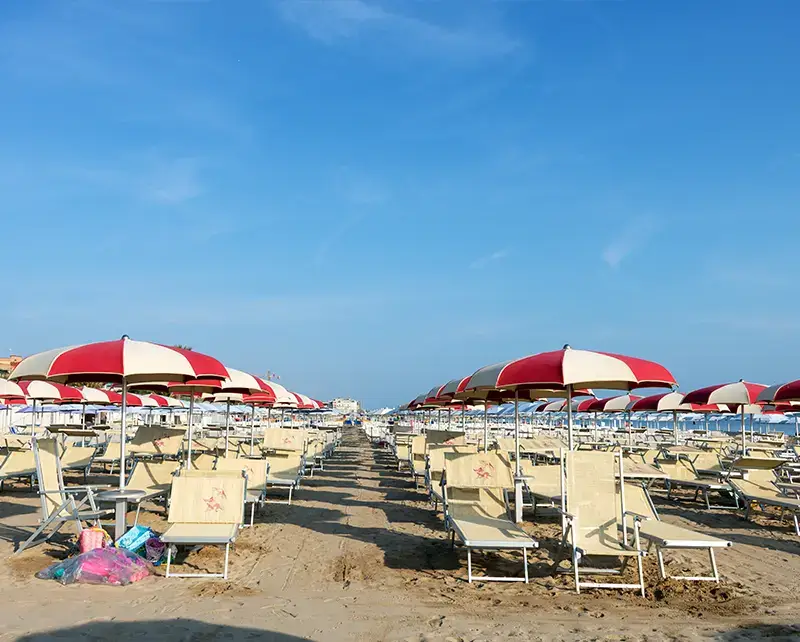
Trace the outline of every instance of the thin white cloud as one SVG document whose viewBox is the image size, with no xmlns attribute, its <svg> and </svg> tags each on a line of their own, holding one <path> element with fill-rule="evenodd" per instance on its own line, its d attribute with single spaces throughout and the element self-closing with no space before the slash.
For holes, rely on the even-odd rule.
<svg viewBox="0 0 800 642">
<path fill-rule="evenodd" d="M 288 22 L 303 30 L 309 37 L 329 45 L 339 42 L 375 36 L 384 48 L 389 46 L 402 49 L 406 54 L 423 55 L 461 61 L 468 61 L 505 56 L 520 48 L 520 42 L 504 32 L 486 26 L 481 29 L 461 27 L 449 27 L 424 20 L 418 17 L 393 11 L 378 3 L 361 0 L 283 0 L 278 6 L 280 15 Z"/>
<path fill-rule="evenodd" d="M 374 177 L 365 173 L 346 166 L 337 169 L 334 179 L 336 193 L 348 203 L 354 205 L 377 205 L 386 202 L 389 197 L 389 191 L 383 183 Z"/>
<path fill-rule="evenodd" d="M 617 234 L 604 248 L 601 255 L 602 260 L 613 269 L 617 269 L 624 260 L 647 244 L 657 231 L 657 224 L 654 218 L 647 216 L 637 218 L 630 222 L 622 229 Z"/>
<path fill-rule="evenodd" d="M 501 249 L 490 254 L 476 258 L 470 265 L 470 269 L 477 269 L 482 268 L 491 263 L 502 260 L 508 257 L 510 253 L 507 249 Z"/>
</svg>

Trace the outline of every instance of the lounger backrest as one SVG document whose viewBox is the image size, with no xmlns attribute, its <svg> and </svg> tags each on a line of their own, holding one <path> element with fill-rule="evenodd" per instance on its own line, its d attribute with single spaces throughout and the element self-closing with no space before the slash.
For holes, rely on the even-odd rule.
<svg viewBox="0 0 800 642">
<path fill-rule="evenodd" d="M 399 460 L 403 461 L 407 461 L 410 457 L 410 444 L 405 442 L 396 444 L 396 455 Z"/>
<path fill-rule="evenodd" d="M 432 430 L 427 432 L 426 438 L 426 442 L 432 445 L 436 444 L 441 445 L 466 445 L 465 433 L 461 431 Z"/>
<path fill-rule="evenodd" d="M 626 511 L 630 511 L 647 518 L 657 520 L 658 517 L 650 501 L 647 496 L 644 486 L 640 483 L 636 482 L 625 482 L 625 503 Z"/>
<path fill-rule="evenodd" d="M 417 435 L 411 440 L 410 449 L 413 460 L 418 461 L 425 459 L 426 449 L 426 437 L 423 435 Z"/>
<path fill-rule="evenodd" d="M 455 453 L 466 454 L 477 453 L 477 447 L 468 445 L 446 446 L 435 445 L 430 447 L 428 454 L 429 471 L 432 479 L 440 479 L 444 470 L 445 462 L 445 455 L 448 453 Z"/>
<path fill-rule="evenodd" d="M 697 477 L 689 462 L 682 458 L 676 459 L 660 459 L 656 460 L 656 466 L 660 469 L 671 479 L 678 481 L 695 481 Z"/>
<path fill-rule="evenodd" d="M 267 482 L 267 474 L 269 463 L 266 459 L 246 458 L 221 458 L 216 461 L 216 471 L 244 471 L 247 476 L 247 487 L 250 489 L 263 489 Z"/>
<path fill-rule="evenodd" d="M 497 489 L 510 489 L 514 487 L 514 480 L 511 463 L 507 457 L 500 453 L 474 453 L 468 454 L 451 453 L 445 454 L 444 473 L 444 478 L 449 489 L 457 488 L 464 489 L 478 488 Z"/>
<path fill-rule="evenodd" d="M 159 426 L 140 426 L 126 449 L 132 455 L 159 455 L 176 456 L 180 450 L 186 430 L 182 428 L 167 428 Z"/>
<path fill-rule="evenodd" d="M 781 460 L 769 458 L 746 457 L 735 460 L 731 465 L 732 469 L 742 472 L 743 476 L 743 481 L 753 485 L 759 485 L 772 492 L 777 490 L 773 482 L 776 481 L 775 471 L 784 463 Z"/>
<path fill-rule="evenodd" d="M 127 482 L 127 486 L 133 489 L 149 491 L 160 489 L 171 484 L 174 473 L 180 468 L 179 462 L 171 461 L 158 462 L 139 460 L 135 465 L 130 477 Z"/>
<path fill-rule="evenodd" d="M 277 475 L 280 473 L 294 473 L 298 471 L 302 465 L 303 457 L 300 453 L 277 453 L 266 456 L 269 466 L 269 475 Z"/>
<path fill-rule="evenodd" d="M 243 518 L 246 478 L 241 474 L 198 474 L 192 471 L 187 471 L 173 478 L 168 521 L 172 523 L 217 524 L 242 524 Z"/>
<path fill-rule="evenodd" d="M 694 455 L 689 455 L 688 457 L 696 470 L 716 470 L 721 471 L 722 469 L 717 454 L 712 452 L 702 452 Z"/>
<path fill-rule="evenodd" d="M 62 469 L 69 468 L 82 468 L 90 465 L 96 451 L 94 447 L 68 445 L 63 451 L 61 457 L 61 461 Z"/>
<path fill-rule="evenodd" d="M 561 464 L 549 465 L 540 464 L 535 466 L 532 461 L 524 460 L 521 463 L 521 471 L 523 476 L 527 478 L 526 483 L 532 492 L 544 496 L 556 497 L 560 496 L 562 483 L 561 479 L 562 469 Z"/>
<path fill-rule="evenodd" d="M 262 442 L 262 447 L 266 450 L 275 451 L 296 452 L 305 453 L 306 439 L 305 431 L 283 428 L 269 428 L 265 430 Z"/>
<path fill-rule="evenodd" d="M 616 457 L 613 452 L 571 451 L 566 453 L 566 511 L 576 518 L 576 524 L 572 526 L 575 546 L 590 554 L 594 551 L 601 551 L 607 547 L 619 542 L 618 527 L 621 523 L 621 506 L 617 498 Z"/>
<path fill-rule="evenodd" d="M 43 438 L 34 441 L 34 449 L 42 510 L 42 519 L 47 519 L 63 502 L 63 492 L 51 492 L 55 491 L 63 491 L 63 483 L 59 457 L 60 449 L 56 438 Z"/>
<path fill-rule="evenodd" d="M 511 453 L 515 453 L 515 443 L 514 439 L 506 438 L 497 438 L 496 442 L 498 446 L 498 450 L 511 454 Z"/>
<path fill-rule="evenodd" d="M 192 453 L 192 469 L 210 471 L 214 469 L 215 464 L 217 457 L 213 454 L 203 452 L 196 454 Z"/>
<path fill-rule="evenodd" d="M 112 441 L 108 442 L 104 451 L 98 459 L 105 461 L 118 461 L 121 457 L 121 445 L 119 441 Z"/>
<path fill-rule="evenodd" d="M 640 455 L 645 464 L 654 465 L 659 456 L 661 450 L 655 449 L 647 449 L 649 450 L 642 451 Z"/>
<path fill-rule="evenodd" d="M 26 449 L 24 450 L 10 450 L 6 456 L 0 462 L 0 478 L 31 474 L 36 472 L 36 461 L 33 449 Z"/>
</svg>

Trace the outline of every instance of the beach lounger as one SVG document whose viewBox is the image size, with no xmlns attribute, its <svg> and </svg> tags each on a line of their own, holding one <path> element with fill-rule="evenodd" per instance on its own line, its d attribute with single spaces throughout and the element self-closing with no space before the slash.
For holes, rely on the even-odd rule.
<svg viewBox="0 0 800 642">
<path fill-rule="evenodd" d="M 207 545 L 224 546 L 224 567 L 222 573 L 170 573 L 172 558 L 172 547 L 167 545 L 166 577 L 219 577 L 227 579 L 230 546 L 236 538 L 243 521 L 247 480 L 243 473 L 231 474 L 226 471 L 219 473 L 203 471 L 183 471 L 173 479 L 167 531 L 160 537 L 164 543 L 179 545 Z"/>
<path fill-rule="evenodd" d="M 261 445 L 262 450 L 266 453 L 279 452 L 293 452 L 305 454 L 306 450 L 306 442 L 307 436 L 305 430 L 282 428 L 270 428 L 265 430 Z"/>
<path fill-rule="evenodd" d="M 291 506 L 293 491 L 299 487 L 305 465 L 304 462 L 304 456 L 300 453 L 294 452 L 276 453 L 267 456 L 268 468 L 266 486 L 266 490 L 273 489 L 279 489 L 288 490 L 288 502 L 278 502 L 278 500 L 272 500 L 273 503 L 287 503 Z"/>
<path fill-rule="evenodd" d="M 639 525 L 640 536 L 656 547 L 660 578 L 693 581 L 720 581 L 714 550 L 718 548 L 727 548 L 731 546 L 730 541 L 706 535 L 690 529 L 661 521 L 644 485 L 634 482 L 625 482 L 624 497 L 626 510 L 639 515 L 643 518 Z M 712 572 L 711 576 L 671 576 L 666 573 L 663 555 L 664 549 L 707 549 Z M 624 516 L 623 520 L 631 531 L 632 523 Z"/>
<path fill-rule="evenodd" d="M 207 471 L 214 470 L 215 464 L 217 459 L 216 455 L 209 452 L 201 452 L 196 454 L 192 453 L 192 468 L 196 470 Z"/>
<path fill-rule="evenodd" d="M 439 504 L 444 505 L 444 500 L 442 492 L 442 480 L 444 471 L 445 459 L 445 455 L 449 453 L 459 453 L 464 454 L 477 453 L 477 447 L 472 445 L 454 446 L 445 446 L 435 445 L 428 448 L 428 463 L 426 473 L 426 485 L 435 510 L 437 510 Z"/>
<path fill-rule="evenodd" d="M 742 479 L 731 478 L 728 480 L 738 496 L 744 501 L 745 519 L 749 518 L 753 504 L 757 504 L 763 510 L 765 506 L 773 506 L 781 509 L 781 520 L 787 512 L 792 516 L 796 534 L 800 537 L 800 500 L 794 492 L 794 497 L 787 492 L 794 484 L 783 484 L 779 488 L 775 472 L 784 462 L 779 459 L 757 458 L 748 457 L 736 459 L 732 464 L 730 469 L 742 471 Z"/>
<path fill-rule="evenodd" d="M 69 470 L 82 471 L 85 483 L 88 479 L 88 474 L 92 465 L 96 451 L 95 447 L 68 445 L 63 449 L 61 457 L 61 465 L 62 471 Z"/>
<path fill-rule="evenodd" d="M 107 464 L 110 468 L 110 473 L 113 473 L 114 467 L 119 465 L 121 457 L 121 445 L 119 441 L 108 441 L 102 454 L 94 457 L 93 464 L 101 464 L 104 469 Z"/>
<path fill-rule="evenodd" d="M 36 475 L 36 461 L 33 449 L 27 448 L 25 449 L 10 449 L 0 460 L 0 493 L 4 490 L 5 481 L 11 479 L 27 479 L 32 487 L 34 479 Z"/>
<path fill-rule="evenodd" d="M 581 451 L 570 451 L 561 455 L 562 476 L 565 482 L 562 488 L 562 504 L 563 526 L 562 553 L 555 559 L 554 572 L 560 571 L 559 565 L 564 558 L 563 552 L 570 551 L 576 592 L 580 593 L 581 588 L 635 589 L 645 595 L 642 561 L 647 552 L 642 549 L 639 530 L 641 521 L 645 518 L 624 509 L 624 493 L 617 493 L 617 477 L 624 488 L 624 474 L 621 453 Z M 631 557 L 635 557 L 638 567 L 638 583 L 581 582 L 581 575 L 620 574 Z M 622 569 L 582 567 L 584 559 L 593 557 L 622 559 Z M 623 517 L 633 518 L 633 543 L 629 544 Z"/>
<path fill-rule="evenodd" d="M 424 481 L 426 473 L 426 456 L 427 444 L 425 435 L 418 435 L 411 440 L 410 449 L 410 459 L 409 463 L 414 482 L 415 488 L 419 488 L 420 484 L 420 480 Z"/>
<path fill-rule="evenodd" d="M 693 500 L 696 500 L 701 493 L 707 508 L 721 507 L 729 508 L 725 505 L 711 503 L 709 493 L 714 492 L 726 494 L 733 494 L 732 488 L 727 482 L 715 480 L 709 477 L 704 478 L 699 475 L 686 455 L 679 454 L 675 459 L 658 459 L 656 463 L 659 469 L 663 471 L 667 476 L 665 483 L 667 490 L 667 498 L 672 500 L 672 491 L 676 488 L 683 487 L 694 489 L 695 493 Z"/>
<path fill-rule="evenodd" d="M 435 430 L 428 430 L 425 436 L 425 442 L 429 445 L 467 445 L 465 433 L 461 431 Z"/>
<path fill-rule="evenodd" d="M 269 461 L 265 459 L 251 458 L 227 458 L 221 457 L 217 459 L 215 471 L 243 471 L 247 478 L 247 485 L 245 502 L 251 506 L 250 527 L 254 525 L 254 515 L 256 508 L 261 506 L 265 500 L 269 467 Z"/>
<path fill-rule="evenodd" d="M 18 554 L 27 548 L 49 540 L 55 535 L 66 522 L 74 522 L 78 533 L 82 531 L 82 522 L 90 522 L 97 526 L 101 517 L 112 515 L 113 509 L 98 509 L 94 499 L 94 491 L 100 486 L 83 486 L 65 487 L 61 467 L 59 446 L 55 438 L 33 440 L 33 451 L 35 458 L 41 508 L 40 524 L 31 536 L 17 549 Z M 42 539 L 36 539 L 49 528 L 53 528 L 51 532 Z"/>
<path fill-rule="evenodd" d="M 167 499 L 174 474 L 179 469 L 180 465 L 177 461 L 157 461 L 138 460 L 134 465 L 133 469 L 127 481 L 126 488 L 134 490 L 139 490 L 145 493 L 143 497 L 128 500 L 129 503 L 135 503 L 137 507 L 134 525 L 138 524 L 140 509 L 143 502 L 164 498 L 165 511 L 167 507 Z"/>
<path fill-rule="evenodd" d="M 451 545 L 455 545 L 456 535 L 467 550 L 468 580 L 528 582 L 527 549 L 538 547 L 538 543 L 509 518 L 505 493 L 514 487 L 514 478 L 508 458 L 496 453 L 462 454 L 452 453 L 445 455 L 445 467 L 442 486 L 446 513 L 446 524 L 451 533 Z M 472 552 L 476 550 L 521 550 L 523 560 L 523 577 L 474 576 L 472 572 Z"/>
<path fill-rule="evenodd" d="M 181 449 L 186 429 L 182 428 L 169 428 L 155 425 L 139 426 L 127 447 L 127 452 L 133 457 L 177 457 Z"/>
<path fill-rule="evenodd" d="M 535 515 L 539 506 L 554 508 L 561 507 L 561 493 L 562 483 L 561 479 L 562 469 L 560 464 L 541 464 L 535 465 L 531 460 L 521 460 L 521 471 L 523 479 L 523 492 L 529 496 L 529 501 L 523 503 L 523 507 L 532 507 Z"/>
</svg>

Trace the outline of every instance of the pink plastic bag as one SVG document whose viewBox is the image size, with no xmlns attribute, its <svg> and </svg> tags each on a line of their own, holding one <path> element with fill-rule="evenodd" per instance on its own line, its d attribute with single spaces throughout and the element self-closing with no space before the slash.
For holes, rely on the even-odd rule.
<svg viewBox="0 0 800 642">
<path fill-rule="evenodd" d="M 36 574 L 37 579 L 54 579 L 65 585 L 75 583 L 125 585 L 138 581 L 148 576 L 151 571 L 151 566 L 143 559 L 134 553 L 126 550 L 111 547 L 95 549 L 51 566 Z"/>
</svg>

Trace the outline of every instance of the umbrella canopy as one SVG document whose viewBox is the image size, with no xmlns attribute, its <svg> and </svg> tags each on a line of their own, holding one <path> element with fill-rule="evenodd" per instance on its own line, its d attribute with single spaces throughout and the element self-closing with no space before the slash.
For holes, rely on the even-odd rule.
<svg viewBox="0 0 800 642">
<path fill-rule="evenodd" d="M 134 383 L 148 381 L 180 381 L 199 378 L 226 379 L 228 372 L 218 360 L 198 352 L 123 337 L 117 340 L 60 348 L 36 354 L 23 359 L 15 368 L 10 378 L 15 380 L 34 379 L 67 383 L 77 381 L 97 381 Z"/>
<path fill-rule="evenodd" d="M 758 402 L 776 403 L 781 402 L 796 401 L 800 400 L 800 380 L 774 385 L 766 388 L 760 392 L 757 398 Z"/>
<path fill-rule="evenodd" d="M 0 398 L 13 397 L 18 398 L 24 396 L 24 392 L 17 383 L 4 379 L 0 378 Z"/>
<path fill-rule="evenodd" d="M 596 387 L 629 390 L 646 387 L 670 387 L 677 384 L 674 378 L 666 368 L 654 362 L 615 354 L 572 349 L 568 344 L 561 350 L 533 355 L 515 360 L 488 366 L 477 371 L 466 385 L 466 389 L 553 389 L 566 390 L 567 402 L 569 448 L 573 450 L 572 411 L 571 398 L 576 387 L 587 388 Z"/>
<path fill-rule="evenodd" d="M 577 411 L 598 412 L 621 412 L 628 411 L 631 404 L 643 398 L 636 396 L 627 394 L 618 396 L 592 400 L 589 400 L 588 403 L 581 403 L 585 408 Z"/>
<path fill-rule="evenodd" d="M 45 381 L 20 381 L 19 385 L 28 399 L 42 401 L 61 401 L 78 402 L 85 401 L 81 391 L 73 387 L 57 383 Z"/>
<path fill-rule="evenodd" d="M 83 387 L 80 391 L 85 402 L 93 404 L 106 405 L 120 405 L 122 401 L 122 395 L 116 391 L 86 387 Z M 144 402 L 140 396 L 129 393 L 127 395 L 127 405 L 132 406 L 144 406 Z"/>
<path fill-rule="evenodd" d="M 181 400 L 156 394 L 151 393 L 149 394 L 140 395 L 140 399 L 142 400 L 142 405 L 148 407 L 184 408 L 185 406 Z"/>
<path fill-rule="evenodd" d="M 737 382 L 710 386 L 689 392 L 684 399 L 684 403 L 711 404 L 724 404 L 741 413 L 741 438 L 742 456 L 746 454 L 745 414 L 757 414 L 761 412 L 761 408 L 756 403 L 760 395 L 767 389 L 765 385 L 747 382 L 741 380 Z"/>
</svg>

